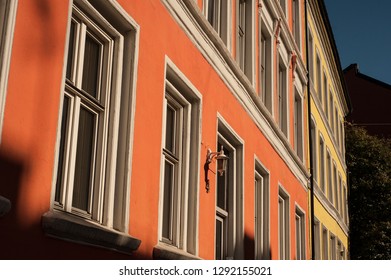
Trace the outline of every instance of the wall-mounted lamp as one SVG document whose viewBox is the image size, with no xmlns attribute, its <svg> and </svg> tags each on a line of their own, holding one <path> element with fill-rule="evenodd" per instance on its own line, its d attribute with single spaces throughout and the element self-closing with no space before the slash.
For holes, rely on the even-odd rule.
<svg viewBox="0 0 391 280">
<path fill-rule="evenodd" d="M 206 190 L 207 194 L 209 191 L 209 183 L 208 172 L 209 170 L 215 174 L 217 174 L 216 173 L 209 169 L 209 165 L 215 157 L 217 161 L 217 171 L 220 177 L 221 176 L 222 176 L 226 170 L 227 166 L 227 162 L 229 158 L 229 157 L 224 154 L 223 146 L 221 146 L 221 148 L 219 152 L 213 152 L 209 149 L 207 150 L 206 161 L 204 165 L 205 176 Z"/>
</svg>

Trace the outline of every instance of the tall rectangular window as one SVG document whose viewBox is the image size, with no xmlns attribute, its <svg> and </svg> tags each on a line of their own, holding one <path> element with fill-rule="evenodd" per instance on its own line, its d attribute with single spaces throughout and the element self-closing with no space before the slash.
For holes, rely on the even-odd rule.
<svg viewBox="0 0 391 280">
<path fill-rule="evenodd" d="M 328 252 L 329 248 L 328 241 L 328 231 L 327 229 L 323 227 L 322 232 L 322 259 L 324 260 L 328 260 Z"/>
<path fill-rule="evenodd" d="M 279 189 L 278 204 L 278 225 L 279 232 L 278 230 L 279 242 L 279 260 L 285 260 L 290 259 L 290 228 L 289 215 L 290 211 L 289 210 L 290 206 L 289 203 L 289 197 L 285 191 L 281 188 Z"/>
<path fill-rule="evenodd" d="M 333 162 L 333 185 L 334 199 L 333 203 L 338 212 L 339 208 L 338 207 L 339 195 L 338 188 L 337 171 L 336 164 L 337 163 Z"/>
<path fill-rule="evenodd" d="M 260 163 L 256 162 L 255 169 L 255 179 L 254 183 L 255 193 L 255 259 L 270 259 L 269 248 L 270 247 L 269 240 L 269 176 L 268 172 L 264 169 Z"/>
<path fill-rule="evenodd" d="M 287 0 L 279 0 L 280 6 L 285 16 L 286 16 L 287 4 Z"/>
<path fill-rule="evenodd" d="M 278 115 L 279 119 L 278 120 L 281 131 L 288 137 L 288 104 L 287 73 L 287 69 L 281 61 L 279 65 L 278 76 Z"/>
<path fill-rule="evenodd" d="M 343 205 L 343 194 L 342 187 L 343 189 L 342 182 L 342 178 L 340 173 L 338 171 L 338 201 L 338 205 L 337 209 L 339 210 L 341 217 L 343 217 L 343 210 L 344 212 Z"/>
<path fill-rule="evenodd" d="M 162 160 L 162 187 L 161 198 L 162 202 L 161 215 L 161 241 L 166 244 L 173 246 L 193 254 L 195 253 L 195 232 L 196 228 L 193 223 L 196 221 L 196 203 L 190 203 L 197 200 L 197 178 L 197 168 L 199 164 L 198 153 L 199 141 L 200 101 L 198 95 L 192 91 L 185 81 L 177 82 L 181 78 L 173 75 L 177 75 L 174 71 L 169 69 L 167 75 L 164 105 L 164 116 Z"/>
<path fill-rule="evenodd" d="M 333 123 L 332 123 L 334 134 L 334 138 L 336 139 L 337 145 L 338 143 L 338 110 L 337 105 L 338 104 L 334 103 L 334 110 L 333 115 L 334 113 Z"/>
<path fill-rule="evenodd" d="M 331 260 L 336 260 L 336 237 L 332 234 L 330 232 L 330 240 L 329 244 L 330 248 L 329 253 L 330 251 L 330 256 L 329 256 Z"/>
<path fill-rule="evenodd" d="M 348 224 L 348 208 L 347 193 L 347 189 L 345 183 L 343 186 L 343 199 L 344 215 L 344 220 L 345 224 Z"/>
<path fill-rule="evenodd" d="M 320 181 L 319 179 L 320 188 L 322 189 L 323 193 L 326 193 L 326 173 L 325 162 L 326 164 L 325 157 L 325 144 L 323 139 L 321 135 L 319 135 L 319 173 Z"/>
<path fill-rule="evenodd" d="M 206 11 L 205 11 L 207 19 L 212 26 L 216 31 L 226 45 L 228 46 L 229 42 L 228 16 L 228 10 L 229 1 L 219 0 L 207 0 L 205 4 Z"/>
<path fill-rule="evenodd" d="M 321 72 L 321 63 L 320 58 L 318 53 L 316 53 L 316 72 L 317 78 L 316 76 L 317 84 L 317 91 L 318 97 L 321 103 L 323 102 L 322 99 L 322 89 Z"/>
<path fill-rule="evenodd" d="M 305 227 L 305 216 L 303 212 L 300 209 L 296 208 L 295 219 L 295 228 L 296 248 L 296 259 L 299 260 L 305 260 L 306 258 Z"/>
<path fill-rule="evenodd" d="M 110 36 L 95 28 L 92 22 L 82 14 L 82 12 L 75 8 L 70 27 L 69 50 L 67 65 L 66 85 L 64 95 L 59 166 L 55 198 L 59 205 L 67 211 L 77 213 L 82 216 L 99 220 L 98 206 L 100 198 L 104 192 L 103 181 L 99 178 L 102 174 L 98 173 L 105 161 L 105 155 L 101 152 L 106 149 L 102 144 L 106 127 L 101 124 L 108 116 L 108 109 L 106 105 L 109 99 L 111 85 L 107 84 L 107 78 L 112 76 L 109 71 L 113 53 L 113 41 Z"/>
<path fill-rule="evenodd" d="M 265 35 L 261 32 L 260 41 L 260 49 L 259 60 L 260 58 L 259 65 L 259 83 L 262 102 L 265 104 L 266 102 L 266 85 L 267 77 L 266 79 L 267 74 L 266 69 L 267 69 L 266 62 L 267 52 L 266 48 L 267 48 Z"/>
<path fill-rule="evenodd" d="M 316 219 L 314 226 L 314 239 L 315 243 L 313 245 L 315 248 L 315 260 L 320 260 L 321 258 L 321 243 L 320 230 L 321 230 L 319 221 L 317 220 Z"/>
<path fill-rule="evenodd" d="M 238 11 L 239 15 L 238 18 L 238 59 L 240 68 L 244 71 L 245 70 L 246 54 L 246 1 L 244 0 L 239 0 L 239 7 Z"/>
<path fill-rule="evenodd" d="M 232 163 L 227 169 L 222 176 L 217 176 L 217 188 L 216 223 L 216 259 L 224 259 L 228 257 L 229 253 L 228 242 L 230 229 L 229 225 L 229 221 L 233 212 L 231 201 L 232 191 L 232 180 L 234 171 L 232 168 Z M 224 148 L 224 154 L 229 157 L 232 156 L 230 151 Z M 217 147 L 223 147 L 222 143 L 218 142 Z"/>
<path fill-rule="evenodd" d="M 315 78 L 314 71 L 315 73 L 314 64 L 314 46 L 313 37 L 311 32 L 309 26 L 307 27 L 308 31 L 308 50 L 309 72 L 309 76 L 311 85 L 314 86 Z"/>
<path fill-rule="evenodd" d="M 237 51 L 236 55 L 239 66 L 242 70 L 251 83 L 254 80 L 253 75 L 254 71 L 253 70 L 253 33 L 253 0 L 238 0 L 237 9 Z"/>
<path fill-rule="evenodd" d="M 115 16 L 106 18 L 92 7 L 81 9 L 74 4 L 69 26 L 69 41 L 65 75 L 66 79 L 63 95 L 61 126 L 59 133 L 60 142 L 58 158 L 57 177 L 55 189 L 54 204 L 56 208 L 119 230 L 125 231 L 127 227 L 128 207 L 121 196 L 126 196 L 129 192 L 127 183 L 129 179 L 129 168 L 128 161 L 124 155 L 129 155 L 131 140 L 130 136 L 124 131 L 132 124 L 132 119 L 121 116 L 132 116 L 133 93 L 126 89 L 132 88 L 131 82 L 134 77 L 134 47 L 124 49 L 124 41 L 130 42 L 135 40 L 135 28 L 132 22 L 125 18 L 119 23 L 120 12 L 110 4 L 105 5 L 105 10 L 111 10 L 109 14 Z M 113 20 L 120 30 L 107 23 Z"/>
<path fill-rule="evenodd" d="M 217 145 L 219 151 L 222 146 L 225 153 L 229 158 L 226 170 L 222 176 L 217 175 L 216 196 L 215 240 L 215 259 L 239 259 L 243 258 L 243 229 L 242 224 L 243 214 L 241 210 L 243 206 L 242 195 L 242 180 L 243 172 L 242 163 L 243 159 L 242 144 L 239 138 L 234 134 L 232 129 L 228 127 L 223 121 L 219 120 L 218 131 L 218 138 Z"/>
<path fill-rule="evenodd" d="M 324 72 L 323 79 L 323 90 L 322 90 L 324 105 L 324 111 L 326 115 L 326 116 L 329 120 L 329 102 L 327 97 L 328 89 L 327 77 L 325 73 Z"/>
<path fill-rule="evenodd" d="M 327 196 L 330 202 L 333 203 L 333 184 L 332 169 L 332 165 L 330 152 L 327 149 L 327 162 L 326 166 L 327 172 L 327 184 L 328 188 L 327 192 Z"/>
<path fill-rule="evenodd" d="M 292 32 L 296 43 L 299 49 L 301 48 L 301 23 L 300 4 L 300 0 L 293 0 L 292 7 Z"/>
<path fill-rule="evenodd" d="M 311 126 L 310 130 L 311 136 L 311 145 L 312 149 L 311 153 L 312 159 L 311 157 L 312 165 L 312 171 L 313 179 L 318 182 L 318 157 L 317 150 L 318 152 L 317 145 L 318 141 L 317 140 L 317 131 L 315 122 L 313 118 L 311 118 Z"/>
<path fill-rule="evenodd" d="M 342 245 L 340 239 L 339 241 L 338 239 L 337 244 L 336 258 L 337 260 L 341 260 L 343 259 L 342 256 L 343 252 Z"/>
<path fill-rule="evenodd" d="M 294 110 L 294 148 L 296 152 L 296 153 L 303 162 L 304 158 L 304 152 L 303 145 L 304 147 L 303 130 L 303 111 L 302 98 L 295 88 Z"/>
<path fill-rule="evenodd" d="M 331 131 L 332 131 L 334 135 L 335 134 L 334 119 L 334 101 L 333 94 L 330 89 L 329 97 L 330 95 L 330 111 L 329 113 L 330 117 L 329 119 Z"/>
<path fill-rule="evenodd" d="M 266 107 L 272 114 L 272 97 L 273 93 L 272 86 L 272 72 L 273 56 L 273 52 L 272 37 L 267 28 L 266 25 L 260 15 L 259 20 L 260 24 L 259 29 L 259 58 L 258 67 L 259 71 L 258 84 L 258 94 L 260 97 L 262 102 Z"/>
</svg>

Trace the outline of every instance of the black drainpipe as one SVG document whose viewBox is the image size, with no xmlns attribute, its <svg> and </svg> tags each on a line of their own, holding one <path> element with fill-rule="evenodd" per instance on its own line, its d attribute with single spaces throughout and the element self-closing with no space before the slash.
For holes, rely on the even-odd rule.
<svg viewBox="0 0 391 280">
<path fill-rule="evenodd" d="M 306 55 L 307 77 L 307 91 L 308 121 L 308 125 L 309 131 L 308 135 L 309 143 L 309 156 L 310 178 L 309 177 L 310 185 L 310 220 L 311 226 L 310 224 L 311 242 L 311 259 L 315 261 L 315 238 L 314 234 L 315 230 L 314 229 L 315 225 L 314 204 L 314 189 L 313 166 L 313 160 L 312 162 L 313 156 L 312 138 L 311 127 L 311 95 L 310 76 L 309 74 L 312 69 L 310 69 L 309 64 L 308 40 L 308 16 L 307 12 L 308 0 L 305 0 L 305 25 Z"/>
</svg>

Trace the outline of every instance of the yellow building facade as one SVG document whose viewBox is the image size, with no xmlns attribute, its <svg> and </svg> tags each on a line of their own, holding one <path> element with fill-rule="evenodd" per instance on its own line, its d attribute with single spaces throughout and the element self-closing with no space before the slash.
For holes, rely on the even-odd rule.
<svg viewBox="0 0 391 280">
<path fill-rule="evenodd" d="M 312 178 L 312 190 L 310 200 L 313 208 L 312 225 L 312 251 L 313 259 L 345 259 L 349 258 L 348 249 L 348 217 L 347 196 L 348 192 L 347 185 L 347 170 L 345 158 L 344 127 L 344 120 L 350 109 L 349 99 L 343 77 L 339 58 L 324 2 L 316 0 L 308 0 L 306 9 L 308 61 L 310 101 L 309 107 L 311 118 L 309 123 L 310 129 L 310 150 Z"/>
</svg>

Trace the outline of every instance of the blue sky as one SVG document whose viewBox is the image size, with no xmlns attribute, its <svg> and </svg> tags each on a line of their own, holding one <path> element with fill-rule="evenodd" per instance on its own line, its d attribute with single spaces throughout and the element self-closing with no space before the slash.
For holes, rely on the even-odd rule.
<svg viewBox="0 0 391 280">
<path fill-rule="evenodd" d="M 369 1 L 359 0 L 324 0 L 327 8 L 329 19 L 331 23 L 340 58 L 341 64 L 343 69 L 353 63 L 358 63 L 360 72 L 367 75 L 384 82 L 391 84 L 391 18 L 391 1 L 387 0 L 373 0 Z"/>
</svg>

